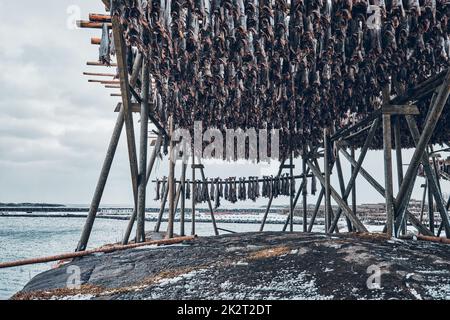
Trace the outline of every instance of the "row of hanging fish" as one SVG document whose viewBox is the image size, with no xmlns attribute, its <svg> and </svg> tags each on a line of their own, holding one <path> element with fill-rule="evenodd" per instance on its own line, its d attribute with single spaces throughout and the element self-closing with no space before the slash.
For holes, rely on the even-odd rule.
<svg viewBox="0 0 450 320">
<path fill-rule="evenodd" d="M 176 126 L 193 130 L 193 121 L 203 121 L 203 128 L 269 128 L 281 129 L 280 153 L 283 158 L 290 150 L 299 151 L 307 141 L 313 143 L 321 141 L 324 127 L 338 126 L 350 116 L 362 117 L 381 105 L 381 89 L 392 79 L 392 94 L 399 94 L 448 66 L 450 51 L 449 27 L 450 7 L 446 0 L 244 0 L 154 0 L 142 1 L 118 0 L 112 2 L 112 14 L 119 16 L 124 27 L 127 42 L 143 53 L 149 61 L 151 77 L 157 85 L 151 96 L 156 105 L 157 118 L 165 125 L 170 114 L 174 116 Z"/>
<path fill-rule="evenodd" d="M 261 179 L 257 177 L 241 178 L 232 177 L 224 179 L 219 178 L 209 179 L 209 181 L 196 180 L 195 183 L 186 179 L 185 188 L 185 195 L 186 199 L 194 199 L 196 203 L 204 203 L 210 200 L 216 208 L 220 207 L 221 199 L 234 203 L 241 201 L 245 201 L 250 200 L 255 201 L 259 198 L 277 198 L 280 196 L 289 196 L 291 189 L 291 180 L 289 174 L 284 174 L 279 177 L 265 176 Z M 164 199 L 165 195 L 168 191 L 168 178 L 164 177 L 161 179 L 156 180 L 156 196 L 154 200 L 157 201 Z M 311 180 L 311 194 L 315 195 L 317 191 L 317 182 L 314 176 Z M 295 196 L 295 179 L 293 179 L 292 192 Z"/>
</svg>

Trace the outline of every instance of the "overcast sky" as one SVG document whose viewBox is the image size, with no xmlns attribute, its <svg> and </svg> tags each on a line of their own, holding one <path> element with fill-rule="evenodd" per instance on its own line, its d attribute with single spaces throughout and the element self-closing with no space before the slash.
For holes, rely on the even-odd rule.
<svg viewBox="0 0 450 320">
<path fill-rule="evenodd" d="M 82 75 L 82 71 L 100 71 L 102 68 L 86 67 L 86 61 L 98 59 L 98 47 L 90 45 L 90 36 L 101 36 L 101 30 L 74 29 L 68 28 L 68 22 L 73 21 L 78 6 L 82 18 L 86 19 L 90 12 L 104 13 L 101 1 L 64 0 L 27 1 L 25 5 L 20 1 L 0 0 L 0 202 L 44 202 L 74 204 L 86 204 L 90 202 L 116 117 L 112 110 L 120 100 L 108 96 L 112 91 L 87 82 L 87 78 Z M 130 204 L 132 199 L 130 178 L 125 141 L 122 137 L 104 196 L 103 204 Z M 271 166 L 259 166 L 244 164 L 207 165 L 206 174 L 211 177 L 246 176 L 266 174 L 276 174 L 277 166 L 273 162 Z M 369 152 L 365 165 L 369 171 L 383 183 L 382 152 Z M 358 183 L 358 202 L 378 202 L 383 199 L 360 177 Z M 157 164 L 156 177 L 168 175 L 165 162 Z M 274 204 L 288 204 L 288 197 L 277 200 Z M 149 188 L 149 199 L 154 199 L 154 185 Z M 412 197 L 421 198 L 421 191 L 417 188 Z M 408 163 L 411 152 L 406 152 L 404 162 Z M 344 165 L 347 180 L 350 169 L 348 165 Z M 297 171 L 302 167 L 298 161 Z M 259 206 L 267 201 L 258 201 Z M 151 200 L 149 205 L 156 204 Z M 334 177 L 334 185 L 338 186 Z"/>
</svg>

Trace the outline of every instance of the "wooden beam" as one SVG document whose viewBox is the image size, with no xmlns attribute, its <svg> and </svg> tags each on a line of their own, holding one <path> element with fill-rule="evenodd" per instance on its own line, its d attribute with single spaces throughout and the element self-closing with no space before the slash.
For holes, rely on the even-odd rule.
<svg viewBox="0 0 450 320">
<path fill-rule="evenodd" d="M 108 73 L 99 73 L 87 72 L 83 72 L 83 75 L 87 76 L 91 76 L 108 77 L 114 77 L 118 76 L 116 74 Z"/>
<path fill-rule="evenodd" d="M 429 143 L 432 135 L 450 94 L 450 70 L 448 70 L 445 76 L 443 84 L 432 104 L 430 109 L 419 140 L 416 144 L 416 148 L 404 177 L 403 182 L 397 195 L 398 203 L 398 207 L 396 207 L 396 227 L 398 227 L 398 223 L 401 223 L 405 214 L 406 209 L 410 199 L 411 191 L 413 189 L 415 180 L 416 179 L 418 166 L 421 161 L 426 147 Z M 450 229 L 446 231 L 450 233 Z M 450 234 L 446 235 L 450 238 Z"/>
<path fill-rule="evenodd" d="M 382 108 L 382 114 L 387 115 L 418 115 L 421 113 L 416 105 L 383 105 Z"/>
<path fill-rule="evenodd" d="M 131 103 L 131 109 L 132 113 L 140 113 L 140 104 L 136 103 Z M 115 109 L 114 112 L 119 112 L 119 111 L 121 108 L 123 104 L 122 103 L 118 103 L 118 104 Z"/>
<path fill-rule="evenodd" d="M 96 66 L 113 67 L 117 67 L 117 63 L 110 63 L 109 65 L 96 61 L 88 61 L 86 64 L 89 66 Z"/>
<path fill-rule="evenodd" d="M 77 26 L 80 28 L 87 28 L 98 29 L 102 29 L 104 23 L 99 22 L 95 22 L 79 20 L 78 22 L 77 20 Z M 110 23 L 106 23 L 108 27 L 108 28 L 112 28 L 112 24 Z"/>
<path fill-rule="evenodd" d="M 121 109 L 116 122 L 106 155 L 97 184 L 93 198 L 90 207 L 87 219 L 86 220 L 81 237 L 77 247 L 76 251 L 85 251 L 92 231 L 92 229 L 97 213 L 103 194 L 109 174 L 117 148 L 121 133 L 123 129 L 124 121 L 124 109 Z"/>
<path fill-rule="evenodd" d="M 342 209 L 345 215 L 350 219 L 352 223 L 355 227 L 358 232 L 368 232 L 368 231 L 356 215 L 352 212 L 351 208 L 347 205 L 330 184 L 329 189 L 331 195 L 336 202 Z M 321 174 L 319 169 L 308 159 L 307 162 L 311 170 L 324 188 L 326 183 L 324 178 Z"/>
<path fill-rule="evenodd" d="M 98 83 L 106 85 L 120 84 L 120 81 L 118 80 L 101 80 L 93 79 L 89 79 L 88 82 L 91 83 Z"/>
<path fill-rule="evenodd" d="M 91 44 L 94 45 L 100 45 L 101 43 L 101 38 L 96 37 L 92 37 L 91 40 Z"/>
<path fill-rule="evenodd" d="M 89 20 L 92 22 L 111 22 L 111 15 L 107 14 L 90 13 L 89 16 Z M 104 3 L 108 2 L 109 1 L 105 0 Z"/>
<path fill-rule="evenodd" d="M 377 192 L 385 198 L 385 190 L 362 166 L 360 169 L 360 174 L 365 178 L 367 182 L 372 185 Z M 423 234 L 428 235 L 432 235 L 429 229 L 424 225 L 407 209 L 406 212 L 411 223 Z M 342 148 L 338 148 L 341 152 L 354 168 L 358 165 L 354 158 L 346 151 Z M 398 202 L 396 198 L 394 198 L 394 206 L 397 207 Z"/>
<path fill-rule="evenodd" d="M 131 96 L 129 83 L 125 40 L 123 36 L 123 29 L 118 16 L 114 15 L 112 18 L 113 32 L 113 36 L 116 53 L 121 90 L 122 99 L 125 115 L 125 123 L 129 158 L 133 192 L 135 202 L 135 206 L 137 202 L 138 172 L 136 145 L 134 132 L 134 128 L 131 105 Z"/>
</svg>

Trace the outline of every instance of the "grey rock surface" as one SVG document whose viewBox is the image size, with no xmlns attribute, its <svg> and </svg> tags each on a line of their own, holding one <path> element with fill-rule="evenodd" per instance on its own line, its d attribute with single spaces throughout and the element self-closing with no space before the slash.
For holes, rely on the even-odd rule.
<svg viewBox="0 0 450 320">
<path fill-rule="evenodd" d="M 450 249 L 449 245 L 417 241 L 388 240 L 380 236 L 346 234 L 329 236 L 318 234 L 267 232 L 238 234 L 201 238 L 179 245 L 160 247 L 150 247 L 85 257 L 35 276 L 14 299 L 123 299 L 127 300 L 142 299 L 450 299 Z M 77 290 L 66 289 L 73 265 L 81 269 L 81 288 Z M 380 279 L 380 289 L 374 289 L 378 279 Z M 382 276 L 377 277 L 378 270 Z"/>
</svg>

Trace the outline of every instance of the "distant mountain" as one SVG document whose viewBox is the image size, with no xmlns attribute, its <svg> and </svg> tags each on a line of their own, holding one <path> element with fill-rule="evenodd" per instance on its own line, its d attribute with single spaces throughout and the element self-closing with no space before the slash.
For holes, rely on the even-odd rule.
<svg viewBox="0 0 450 320">
<path fill-rule="evenodd" d="M 1 203 L 0 201 L 0 207 L 15 207 L 13 208 L 20 207 L 65 207 L 65 205 L 57 204 L 39 203 Z"/>
</svg>

